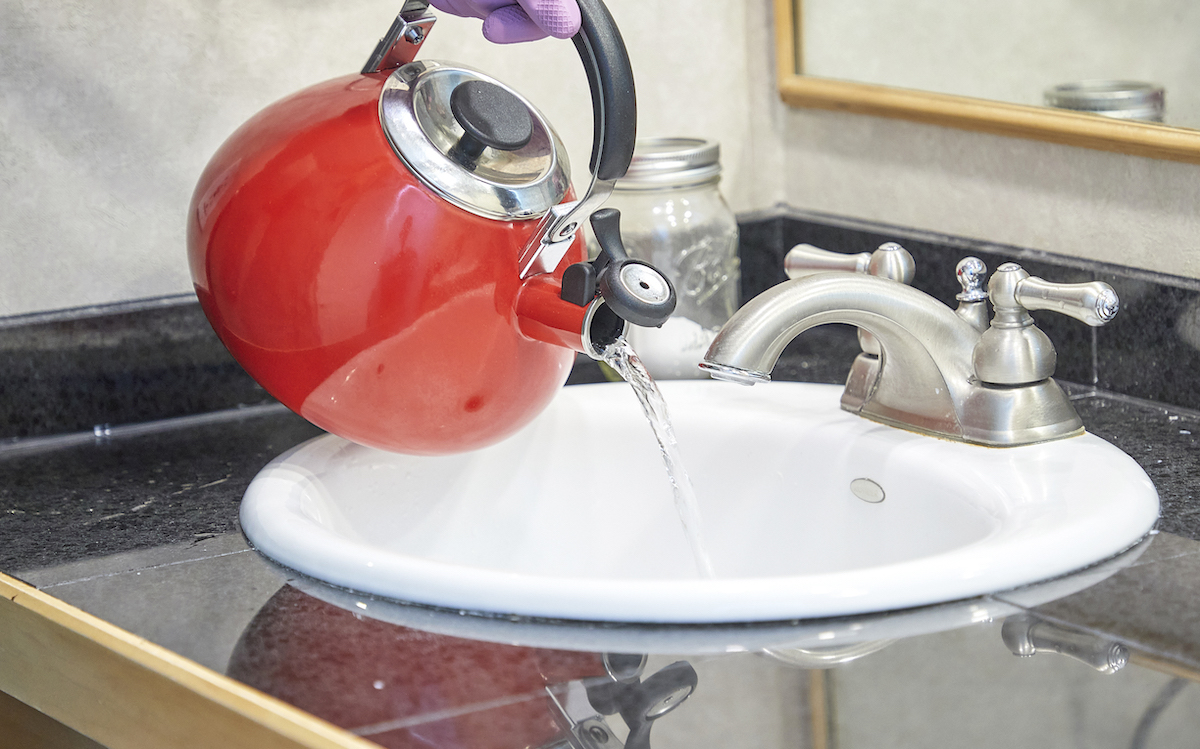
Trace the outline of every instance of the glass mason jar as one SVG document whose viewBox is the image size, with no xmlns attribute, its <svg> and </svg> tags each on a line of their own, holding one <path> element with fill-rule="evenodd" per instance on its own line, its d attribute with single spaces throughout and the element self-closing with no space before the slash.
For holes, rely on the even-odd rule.
<svg viewBox="0 0 1200 749">
<path fill-rule="evenodd" d="M 720 178 L 719 145 L 716 141 L 687 138 L 656 138 L 638 140 L 627 176 L 618 181 L 607 204 L 620 210 L 622 239 L 630 256 L 649 262 L 668 276 L 677 291 L 677 310 L 660 329 L 632 326 L 628 337 L 632 347 L 656 379 L 697 378 L 708 376 L 697 367 L 717 331 L 737 309 L 739 288 L 738 231 L 735 216 L 717 189 Z"/>
</svg>

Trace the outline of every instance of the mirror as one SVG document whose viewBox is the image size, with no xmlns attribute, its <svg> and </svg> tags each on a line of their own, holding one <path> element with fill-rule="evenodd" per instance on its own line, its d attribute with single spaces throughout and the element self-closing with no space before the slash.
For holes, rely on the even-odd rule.
<svg viewBox="0 0 1200 749">
<path fill-rule="evenodd" d="M 922 0 L 894 3 L 881 0 L 775 0 L 779 87 L 783 100 L 791 106 L 820 108 L 879 116 L 1155 158 L 1200 163 L 1200 129 L 1200 95 L 1191 93 L 1192 72 L 1200 68 L 1200 54 L 1188 39 L 1200 21 L 1200 7 L 1181 0 L 1158 0 L 1148 3 L 1109 2 L 1082 4 L 1068 0 L 1024 0 L 999 5 Z M 1166 110 L 1163 123 L 1115 118 L 1043 106 L 1044 90 L 1056 85 L 1102 78 L 1142 80 L 1165 88 Z"/>
</svg>

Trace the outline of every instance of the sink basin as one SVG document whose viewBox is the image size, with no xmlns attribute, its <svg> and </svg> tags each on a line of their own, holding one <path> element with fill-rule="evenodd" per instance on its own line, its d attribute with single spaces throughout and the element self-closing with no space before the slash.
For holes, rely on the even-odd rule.
<svg viewBox="0 0 1200 749">
<path fill-rule="evenodd" d="M 643 622 L 749 622 L 851 615 L 946 602 L 1017 587 L 1083 568 L 1130 548 L 1150 530 L 1158 514 L 1157 492 L 1137 463 L 1093 434 L 1018 448 L 989 448 L 950 442 L 880 425 L 840 411 L 838 386 L 775 382 L 748 388 L 711 381 L 676 381 L 660 383 L 698 499 L 704 539 L 716 576 L 700 575 L 678 516 L 660 453 L 631 389 L 622 383 L 567 387 L 532 424 L 504 442 L 472 453 L 434 457 L 398 455 L 365 448 L 329 434 L 304 443 L 266 465 L 248 489 L 240 512 L 244 531 L 258 550 L 281 564 L 332 584 L 375 595 L 454 609 L 566 619 Z"/>
</svg>

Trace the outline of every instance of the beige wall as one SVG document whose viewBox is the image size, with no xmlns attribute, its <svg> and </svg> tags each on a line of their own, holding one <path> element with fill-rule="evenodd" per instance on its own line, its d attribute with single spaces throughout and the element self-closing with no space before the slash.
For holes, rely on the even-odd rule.
<svg viewBox="0 0 1200 749">
<path fill-rule="evenodd" d="M 166 0 L 158 2 L 4 0 L 0 5 L 5 41 L 0 72 L 0 316 L 189 291 L 184 252 L 184 217 L 193 184 L 209 155 L 239 123 L 272 100 L 309 83 L 357 69 L 399 7 L 399 0 L 281 2 L 277 0 Z M 625 36 L 638 78 L 641 135 L 702 135 L 722 141 L 726 176 L 721 188 L 737 211 L 767 208 L 781 201 L 802 208 L 1004 242 L 1200 277 L 1199 168 L 873 118 L 785 108 L 775 95 L 770 0 L 609 0 Z M 590 107 L 583 75 L 570 43 L 548 41 L 511 48 L 485 44 L 475 21 L 443 18 L 423 56 L 471 63 L 516 86 L 544 110 L 568 144 L 579 180 L 590 148 Z"/>
</svg>

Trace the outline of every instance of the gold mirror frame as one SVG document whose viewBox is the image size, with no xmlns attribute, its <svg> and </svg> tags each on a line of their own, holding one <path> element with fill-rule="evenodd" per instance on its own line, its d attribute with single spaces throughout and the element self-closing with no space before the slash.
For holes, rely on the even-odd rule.
<svg viewBox="0 0 1200 749">
<path fill-rule="evenodd" d="M 778 79 L 781 98 L 790 106 L 822 109 L 893 118 L 966 130 L 1029 139 L 1151 158 L 1200 164 L 1200 131 L 1140 121 L 1127 121 L 1070 111 L 816 77 L 803 76 L 802 38 L 800 25 L 802 0 L 775 0 Z"/>
</svg>

